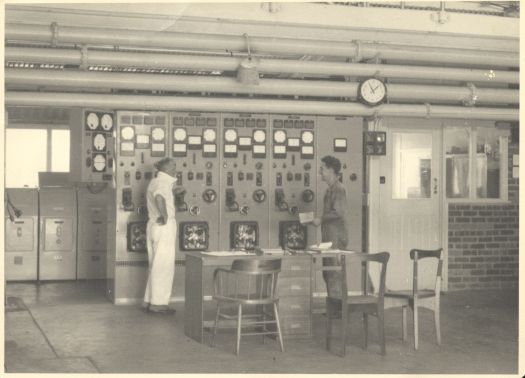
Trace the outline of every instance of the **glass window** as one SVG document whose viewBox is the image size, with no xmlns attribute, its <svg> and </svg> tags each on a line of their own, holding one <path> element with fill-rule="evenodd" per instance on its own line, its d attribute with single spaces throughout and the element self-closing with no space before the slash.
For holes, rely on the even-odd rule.
<svg viewBox="0 0 525 378">
<path fill-rule="evenodd" d="M 53 129 L 51 137 L 51 172 L 69 172 L 70 154 L 70 130 L 65 130 Z"/>
<path fill-rule="evenodd" d="M 469 157 L 470 133 L 470 127 L 464 127 L 460 128 L 450 128 L 445 130 L 446 173 L 446 190 L 447 198 L 469 198 L 470 182 L 470 161 Z"/>
<path fill-rule="evenodd" d="M 418 198 L 431 198 L 431 182 L 432 142 L 432 134 L 428 133 L 393 133 L 393 198 L 397 199 Z"/>
<path fill-rule="evenodd" d="M 476 189 L 477 198 L 500 198 L 500 159 L 501 155 L 500 144 L 500 138 L 495 129 L 485 128 L 477 128 L 476 150 L 477 154 L 476 167 L 477 182 Z"/>
<path fill-rule="evenodd" d="M 6 187 L 38 187 L 38 171 L 46 171 L 47 157 L 47 130 L 43 129 L 6 129 Z"/>
</svg>

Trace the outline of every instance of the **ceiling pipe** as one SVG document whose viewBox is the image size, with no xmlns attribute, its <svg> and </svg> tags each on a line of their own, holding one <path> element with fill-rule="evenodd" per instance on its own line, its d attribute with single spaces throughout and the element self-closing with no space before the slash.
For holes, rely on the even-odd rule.
<svg viewBox="0 0 525 378">
<path fill-rule="evenodd" d="M 511 71 L 434 67 L 352 63 L 321 62 L 303 61 L 279 59 L 257 59 L 257 67 L 260 73 L 285 73 L 303 75 L 334 75 L 358 77 L 375 76 L 385 78 L 454 81 L 486 83 L 484 82 L 514 84 L 519 83 L 519 72 Z M 119 52 L 88 50 L 85 57 L 89 64 L 94 66 L 133 67 L 160 69 L 171 69 L 235 71 L 244 57 L 220 57 L 150 53 Z M 6 47 L 4 52 L 6 61 L 30 62 L 79 65 L 83 62 L 81 50 L 69 49 L 35 48 Z"/>
<path fill-rule="evenodd" d="M 117 89 L 223 93 L 328 97 L 347 97 L 355 100 L 357 96 L 358 82 L 342 82 L 309 80 L 260 79 L 258 85 L 246 85 L 238 82 L 235 78 L 154 74 L 144 74 L 105 72 L 65 71 L 18 69 L 6 68 L 5 73 L 5 82 L 7 86 L 27 86 L 31 88 L 44 87 L 66 87 L 84 89 Z M 519 90 L 479 88 L 422 85 L 388 84 L 388 97 L 390 101 L 409 101 L 421 103 L 437 101 L 442 102 L 456 102 L 503 104 L 519 104 Z"/>
<path fill-rule="evenodd" d="M 382 117 L 404 117 L 450 119 L 468 119 L 514 121 L 519 120 L 519 110 L 504 108 L 469 108 L 453 106 L 415 105 L 386 104 L 373 108 L 357 103 L 344 103 L 317 101 L 269 100 L 230 98 L 158 96 L 130 95 L 115 95 L 60 93 L 24 92 L 9 91 L 5 92 L 5 106 L 41 106 L 64 107 L 95 107 L 100 108 L 144 110 L 170 110 L 251 113 L 294 114 L 328 115 Z"/>
<path fill-rule="evenodd" d="M 519 53 L 514 53 L 433 47 L 401 46 L 353 41 L 343 42 L 282 38 L 250 37 L 251 46 L 253 53 L 292 54 L 354 58 L 358 57 L 364 60 L 377 59 L 424 62 L 483 65 L 490 67 L 519 67 Z M 212 35 L 208 34 L 162 32 L 100 28 L 88 28 L 59 26 L 55 23 L 51 26 L 20 24 L 5 24 L 5 41 L 47 42 L 52 45 L 75 44 L 120 46 L 176 49 L 242 52 L 246 48 L 243 36 Z"/>
</svg>

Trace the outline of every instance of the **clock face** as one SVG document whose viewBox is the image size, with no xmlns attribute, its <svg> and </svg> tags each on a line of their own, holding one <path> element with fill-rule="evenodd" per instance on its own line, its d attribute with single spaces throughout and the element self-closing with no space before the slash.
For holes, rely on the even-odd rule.
<svg viewBox="0 0 525 378">
<path fill-rule="evenodd" d="M 216 131 L 213 129 L 205 129 L 203 133 L 203 137 L 205 142 L 214 142 L 216 138 Z"/>
<path fill-rule="evenodd" d="M 152 139 L 155 141 L 161 141 L 163 140 L 165 136 L 165 132 L 163 128 L 156 127 L 158 128 L 152 128 Z"/>
<path fill-rule="evenodd" d="M 97 114 L 93 112 L 92 112 L 90 113 L 89 113 L 86 120 L 87 126 L 89 130 L 93 130 L 97 128 L 99 124 L 99 118 Z"/>
<path fill-rule="evenodd" d="M 372 106 L 377 105 L 383 101 L 386 97 L 386 86 L 380 79 L 371 78 L 362 82 L 359 87 L 358 93 L 359 99 L 368 105 Z"/>
<path fill-rule="evenodd" d="M 277 143 L 284 143 L 284 142 L 286 139 L 286 135 L 285 131 L 281 130 L 276 130 L 274 133 L 274 141 Z"/>
<path fill-rule="evenodd" d="M 308 131 L 304 131 L 301 136 L 303 144 L 309 144 L 313 143 L 314 138 L 313 133 L 314 132 Z"/>
<path fill-rule="evenodd" d="M 237 131 L 234 129 L 227 129 L 225 132 L 225 138 L 226 142 L 234 142 L 237 138 Z"/>
<path fill-rule="evenodd" d="M 110 131 L 112 129 L 113 125 L 113 119 L 111 115 L 109 114 L 104 114 L 101 119 L 101 123 L 102 129 L 106 131 Z"/>
<path fill-rule="evenodd" d="M 263 143 L 264 142 L 266 138 L 266 134 L 264 130 L 255 130 L 253 134 L 253 138 L 255 142 L 259 143 Z"/>
</svg>

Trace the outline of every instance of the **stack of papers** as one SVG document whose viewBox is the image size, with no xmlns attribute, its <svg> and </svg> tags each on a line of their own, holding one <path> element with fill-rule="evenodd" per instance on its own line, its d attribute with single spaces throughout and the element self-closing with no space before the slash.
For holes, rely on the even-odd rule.
<svg viewBox="0 0 525 378">
<path fill-rule="evenodd" d="M 284 250 L 280 249 L 282 248 L 277 248 L 275 249 L 262 249 L 263 253 L 266 255 L 282 255 L 284 254 Z"/>
<path fill-rule="evenodd" d="M 307 212 L 303 213 L 299 213 L 299 220 L 301 224 L 310 223 L 314 220 L 314 213 L 312 212 Z"/>
<path fill-rule="evenodd" d="M 332 242 L 323 242 L 325 243 L 321 243 L 318 245 L 313 245 L 308 247 L 309 250 L 315 251 L 319 252 L 328 251 L 330 250 L 332 246 Z"/>
<path fill-rule="evenodd" d="M 239 256 L 254 255 L 247 252 L 241 251 L 213 251 L 209 252 L 202 252 L 203 254 L 211 256 Z"/>
</svg>

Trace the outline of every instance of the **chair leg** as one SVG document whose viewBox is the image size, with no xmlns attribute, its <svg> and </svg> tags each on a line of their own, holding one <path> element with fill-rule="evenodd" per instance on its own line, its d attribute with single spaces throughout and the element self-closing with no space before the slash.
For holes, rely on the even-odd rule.
<svg viewBox="0 0 525 378">
<path fill-rule="evenodd" d="M 436 297 L 434 307 L 434 316 L 435 324 L 436 336 L 438 345 L 441 345 L 441 340 L 440 321 L 440 302 L 438 297 Z"/>
<path fill-rule="evenodd" d="M 403 306 L 402 309 L 402 339 L 405 343 L 407 340 L 407 306 Z"/>
<path fill-rule="evenodd" d="M 364 349 L 367 349 L 368 345 L 368 315 L 367 313 L 363 313 L 363 317 L 364 335 Z"/>
<path fill-rule="evenodd" d="M 418 304 L 416 300 L 414 300 L 413 307 L 413 312 L 414 332 L 414 347 L 417 351 L 418 347 Z"/>
<path fill-rule="evenodd" d="M 377 314 L 378 328 L 378 333 L 380 344 L 381 350 L 381 354 L 384 355 L 386 354 L 385 331 L 384 333 L 384 308 L 378 308 Z"/>
<path fill-rule="evenodd" d="M 217 303 L 217 309 L 216 314 L 214 327 L 211 340 L 210 346 L 213 347 L 214 347 L 215 343 L 215 339 L 217 331 L 219 319 L 220 311 L 220 305 L 221 304 Z"/>
<path fill-rule="evenodd" d="M 266 320 L 266 315 L 264 305 L 261 306 L 262 310 L 262 321 L 265 322 Z M 267 323 L 263 323 L 262 326 L 262 332 L 266 332 L 267 331 L 266 324 Z M 267 335 L 263 334 L 262 337 L 262 341 L 264 345 L 266 340 L 265 336 Z"/>
<path fill-rule="evenodd" d="M 240 348 L 241 330 L 242 310 L 242 305 L 239 304 L 238 309 L 237 331 L 237 335 L 236 352 L 237 357 L 239 354 Z"/>
<path fill-rule="evenodd" d="M 341 309 L 342 313 L 341 319 L 342 321 L 341 327 L 342 347 L 342 351 L 341 355 L 343 358 L 346 354 L 346 337 L 348 322 L 348 309 L 343 304 Z"/>
<path fill-rule="evenodd" d="M 278 332 L 278 334 L 280 345 L 281 352 L 284 352 L 284 347 L 283 342 L 281 329 L 279 317 L 278 312 L 277 303 L 274 303 L 273 305 L 276 324 Z"/>
<path fill-rule="evenodd" d="M 326 348 L 329 352 L 331 348 L 331 344 L 332 324 L 332 315 L 331 306 L 328 302 L 326 305 Z"/>
</svg>

